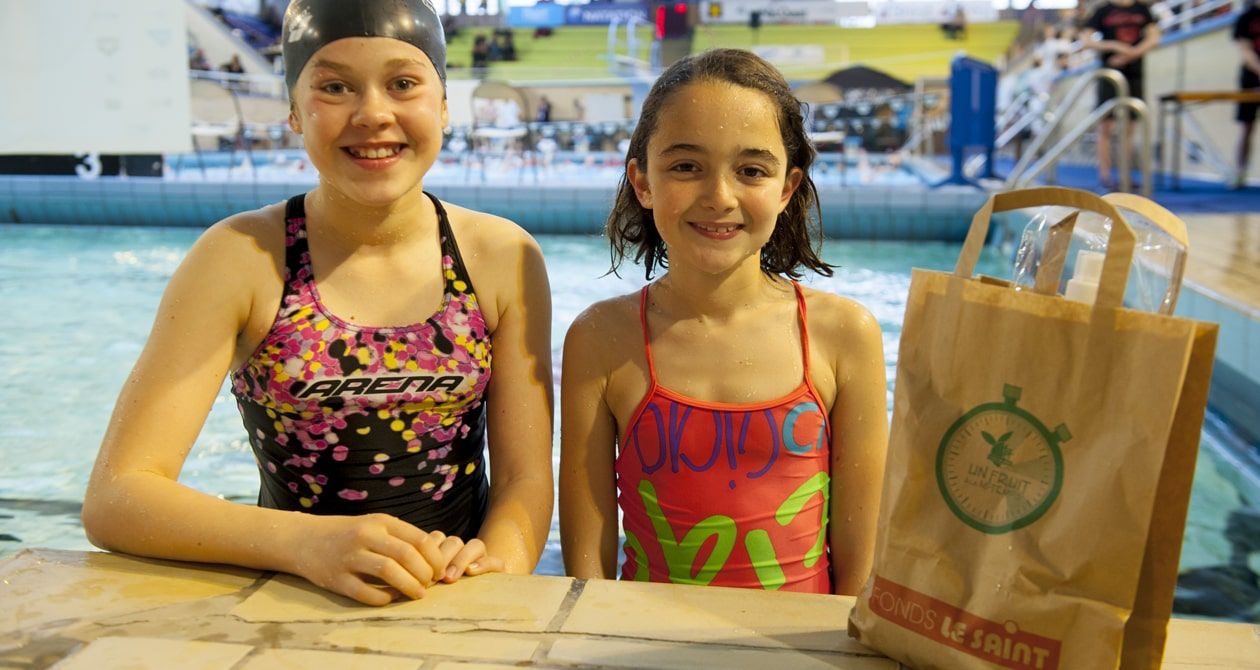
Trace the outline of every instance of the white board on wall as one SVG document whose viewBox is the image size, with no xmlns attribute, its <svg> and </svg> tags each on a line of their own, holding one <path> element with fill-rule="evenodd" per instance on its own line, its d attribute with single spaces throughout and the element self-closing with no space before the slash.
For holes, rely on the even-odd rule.
<svg viewBox="0 0 1260 670">
<path fill-rule="evenodd" d="M 170 0 L 127 0 L 119 3 L 96 0 L 1 0 L 0 5 L 0 70 L 3 74 L 5 102 L 0 105 L 0 154 L 68 154 L 90 152 L 125 154 L 176 152 L 191 150 L 187 42 L 183 3 Z"/>
</svg>

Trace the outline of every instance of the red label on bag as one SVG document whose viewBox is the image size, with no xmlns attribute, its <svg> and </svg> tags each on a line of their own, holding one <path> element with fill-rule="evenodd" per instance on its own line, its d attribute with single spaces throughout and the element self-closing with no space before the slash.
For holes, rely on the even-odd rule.
<svg viewBox="0 0 1260 670">
<path fill-rule="evenodd" d="M 876 576 L 868 603 L 871 610 L 877 615 L 902 627 L 935 641 L 999 666 L 1019 670 L 1055 670 L 1059 666 L 1061 641 L 1019 630 L 1015 621 L 1000 623 L 974 615 L 962 609 L 882 578 Z"/>
</svg>

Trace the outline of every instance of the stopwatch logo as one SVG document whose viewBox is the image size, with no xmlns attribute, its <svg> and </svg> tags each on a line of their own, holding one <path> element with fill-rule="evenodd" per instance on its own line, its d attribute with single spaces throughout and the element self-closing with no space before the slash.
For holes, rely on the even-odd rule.
<svg viewBox="0 0 1260 670">
<path fill-rule="evenodd" d="M 1062 486 L 1064 471 L 1059 445 L 1072 437 L 1067 427 L 1061 424 L 1050 432 L 1038 418 L 1016 405 L 1022 392 L 1018 386 L 1005 385 L 1004 401 L 978 405 L 959 418 L 944 434 L 937 453 L 936 472 L 939 489 L 947 505 L 960 520 L 977 530 L 990 534 L 1000 534 L 1024 527 L 1038 520 L 1053 504 Z"/>
</svg>

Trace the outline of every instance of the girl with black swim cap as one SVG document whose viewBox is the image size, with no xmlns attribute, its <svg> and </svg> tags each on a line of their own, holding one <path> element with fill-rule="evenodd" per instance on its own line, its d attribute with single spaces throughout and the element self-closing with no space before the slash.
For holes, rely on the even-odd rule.
<svg viewBox="0 0 1260 670">
<path fill-rule="evenodd" d="M 428 0 L 293 0 L 286 14 L 282 38 L 293 130 L 301 135 L 321 180 L 314 190 L 281 203 L 229 217 L 205 231 L 172 277 L 143 352 L 119 398 L 84 500 L 83 521 L 90 540 L 102 548 L 155 557 L 233 564 L 297 574 L 329 590 L 378 606 L 400 595 L 418 599 L 434 584 L 492 571 L 531 572 L 542 552 L 552 511 L 550 301 L 543 259 L 535 241 L 511 221 L 441 202 L 423 191 L 423 179 L 437 158 L 447 120 L 444 39 L 439 19 Z M 178 473 L 227 374 L 261 475 L 258 506 L 236 504 L 178 484 Z M 488 485 L 486 451 L 495 473 L 493 490 Z"/>
</svg>

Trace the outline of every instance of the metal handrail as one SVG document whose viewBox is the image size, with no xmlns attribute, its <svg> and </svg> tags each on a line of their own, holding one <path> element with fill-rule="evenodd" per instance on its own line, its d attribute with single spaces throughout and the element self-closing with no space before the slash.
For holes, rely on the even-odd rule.
<svg viewBox="0 0 1260 670">
<path fill-rule="evenodd" d="M 1142 148 L 1139 160 L 1142 177 L 1142 195 L 1149 198 L 1153 189 L 1153 156 L 1148 108 L 1142 99 L 1125 96 L 1108 100 L 1092 112 L 1083 123 L 1076 125 L 1035 163 L 1016 179 L 1013 174 L 1006 184 L 1006 188 L 1016 188 L 1025 185 L 1058 160 L 1087 132 L 1115 109 L 1120 108 L 1133 114 L 1142 129 Z M 1121 144 L 1118 169 L 1120 173 L 1120 188 L 1127 192 L 1131 186 L 1131 174 L 1129 162 L 1130 149 L 1127 137 L 1127 114 L 1117 114 Z"/>
<path fill-rule="evenodd" d="M 1030 89 L 1025 89 L 1015 96 L 998 115 L 996 125 L 999 128 L 1006 127 L 1025 105 L 1035 93 Z"/>
<path fill-rule="evenodd" d="M 1215 14 L 1223 7 L 1233 6 L 1232 0 L 1206 0 L 1202 2 L 1195 0 L 1168 0 L 1165 4 L 1168 12 L 1167 16 L 1159 18 L 1158 22 L 1159 28 L 1166 33 L 1189 30 L 1197 20 L 1210 17 Z"/>
<path fill-rule="evenodd" d="M 1047 94 L 1024 91 L 999 119 L 996 128 L 1006 128 L 997 137 L 994 144 L 995 151 L 1000 150 L 1010 143 L 1038 120 L 1047 117 L 1044 108 L 1030 107 L 1012 123 L 1009 118 L 1015 115 L 1008 110 L 1015 108 L 1017 103 L 1022 105 L 1033 98 L 1047 98 Z M 971 157 L 964 166 L 964 174 L 970 177 L 975 175 L 988 161 L 988 156 L 985 152 Z"/>
<path fill-rule="evenodd" d="M 1087 86 L 1098 80 L 1105 79 L 1111 82 L 1116 88 L 1117 98 L 1129 98 L 1129 89 L 1127 81 L 1117 69 L 1101 68 L 1089 72 L 1076 81 L 1057 107 L 1048 117 L 1049 121 L 1040 133 L 1035 135 L 1010 173 L 1006 182 L 1006 188 L 1013 188 L 1015 183 L 1021 182 L 1024 173 L 1040 150 L 1060 127 L 1068 111 L 1079 102 Z M 1119 129 L 1122 138 L 1127 137 L 1127 115 L 1122 114 L 1119 120 Z M 1123 164 L 1127 166 L 1127 159 L 1122 156 Z"/>
</svg>

